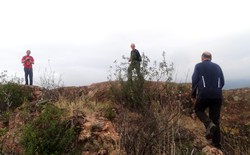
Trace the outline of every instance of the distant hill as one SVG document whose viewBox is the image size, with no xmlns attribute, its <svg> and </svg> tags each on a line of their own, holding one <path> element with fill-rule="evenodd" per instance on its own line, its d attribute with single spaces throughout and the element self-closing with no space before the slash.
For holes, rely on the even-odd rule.
<svg viewBox="0 0 250 155">
<path fill-rule="evenodd" d="M 225 83 L 224 89 L 228 90 L 229 89 L 245 88 L 249 88 L 250 86 L 250 79 L 244 79 L 240 80 L 226 80 Z"/>
</svg>

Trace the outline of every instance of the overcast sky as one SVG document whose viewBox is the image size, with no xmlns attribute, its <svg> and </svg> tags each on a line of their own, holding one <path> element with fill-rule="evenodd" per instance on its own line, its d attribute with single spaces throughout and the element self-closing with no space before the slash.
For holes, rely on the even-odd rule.
<svg viewBox="0 0 250 155">
<path fill-rule="evenodd" d="M 227 81 L 238 80 L 250 80 L 250 22 L 249 18 L 250 12 L 250 1 L 246 0 L 211 0 L 209 1 L 201 0 L 85 0 L 9 0 L 7 1 L 0 1 L 0 48 L 1 60 L 0 71 L 8 70 L 8 74 L 23 77 L 23 67 L 21 63 L 21 58 L 26 54 L 26 50 L 31 50 L 31 55 L 35 58 L 34 73 L 34 83 L 39 85 L 39 76 L 50 66 L 56 72 L 56 76 L 61 75 L 65 86 L 80 86 L 103 81 L 107 81 L 108 69 L 112 65 L 114 60 L 120 59 L 122 55 L 129 56 L 130 52 L 130 43 L 135 43 L 138 50 L 146 55 L 152 60 L 161 60 L 161 54 L 165 50 L 167 61 L 174 63 L 177 77 L 175 78 L 176 82 L 190 82 L 193 71 L 194 65 L 200 61 L 200 55 L 205 51 L 210 51 L 213 56 L 213 62 L 219 64 L 224 71 L 224 75 Z"/>
</svg>

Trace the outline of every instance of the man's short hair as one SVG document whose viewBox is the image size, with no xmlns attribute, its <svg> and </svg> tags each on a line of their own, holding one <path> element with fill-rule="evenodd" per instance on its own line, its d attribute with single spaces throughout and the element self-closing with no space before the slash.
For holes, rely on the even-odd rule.
<svg viewBox="0 0 250 155">
<path fill-rule="evenodd" d="M 202 55 L 203 58 L 211 60 L 212 58 L 212 57 L 211 53 L 207 52 L 204 52 Z"/>
</svg>

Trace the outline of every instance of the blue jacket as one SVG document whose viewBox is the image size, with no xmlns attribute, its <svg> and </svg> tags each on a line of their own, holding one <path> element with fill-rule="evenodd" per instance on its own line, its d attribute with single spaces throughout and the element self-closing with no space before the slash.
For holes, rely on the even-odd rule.
<svg viewBox="0 0 250 155">
<path fill-rule="evenodd" d="M 192 97 L 195 98 L 196 98 L 196 94 L 198 99 L 221 99 L 222 97 L 222 89 L 224 85 L 224 76 L 220 66 L 208 60 L 203 61 L 203 62 L 196 64 L 193 75 L 192 76 Z"/>
</svg>

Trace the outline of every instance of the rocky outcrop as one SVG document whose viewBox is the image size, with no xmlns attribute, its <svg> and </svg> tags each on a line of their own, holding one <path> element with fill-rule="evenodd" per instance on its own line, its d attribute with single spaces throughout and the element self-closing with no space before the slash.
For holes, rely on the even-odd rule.
<svg viewBox="0 0 250 155">
<path fill-rule="evenodd" d="M 102 117 L 96 116 L 95 112 L 91 115 L 86 115 L 81 112 L 82 111 L 75 110 L 73 115 L 70 120 L 78 122 L 78 126 L 80 130 L 80 135 L 79 133 L 78 139 L 79 143 L 82 143 L 84 147 L 83 150 L 82 154 L 93 154 L 106 155 L 115 153 L 113 151 L 117 149 L 117 144 L 119 141 L 119 137 L 112 123 L 106 119 Z M 102 146 L 106 146 L 100 149 L 96 149 L 97 145 Z"/>
</svg>

